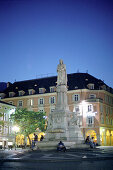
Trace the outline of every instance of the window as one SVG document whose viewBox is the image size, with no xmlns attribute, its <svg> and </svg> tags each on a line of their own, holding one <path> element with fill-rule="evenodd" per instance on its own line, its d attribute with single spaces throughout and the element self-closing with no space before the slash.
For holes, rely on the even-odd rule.
<svg viewBox="0 0 113 170">
<path fill-rule="evenodd" d="M 1 116 L 0 117 L 0 121 L 3 120 L 3 113 L 0 112 Z"/>
<path fill-rule="evenodd" d="M 107 115 L 106 118 L 106 124 L 109 124 L 109 119 Z"/>
<path fill-rule="evenodd" d="M 32 95 L 32 90 L 29 90 L 29 95 Z"/>
<path fill-rule="evenodd" d="M 10 125 L 9 127 L 9 134 L 13 133 L 12 132 L 12 129 Z"/>
<path fill-rule="evenodd" d="M 32 95 L 36 92 L 35 91 L 34 89 L 30 89 L 28 90 L 29 94 L 30 95 Z"/>
<path fill-rule="evenodd" d="M 88 124 L 92 124 L 93 122 L 92 117 L 88 117 Z"/>
<path fill-rule="evenodd" d="M 45 92 L 45 89 L 43 88 L 39 88 L 39 92 L 40 94 Z"/>
<path fill-rule="evenodd" d="M 88 112 L 93 111 L 93 105 L 88 105 Z"/>
<path fill-rule="evenodd" d="M 55 102 L 55 97 L 53 96 L 51 97 L 50 98 L 50 104 L 54 104 Z"/>
<path fill-rule="evenodd" d="M 100 104 L 100 112 L 103 112 L 103 104 Z"/>
<path fill-rule="evenodd" d="M 19 91 L 19 96 L 22 96 L 23 94 L 23 92 L 21 91 Z"/>
<path fill-rule="evenodd" d="M 7 115 L 8 114 L 4 113 L 4 121 L 7 121 Z"/>
<path fill-rule="evenodd" d="M 2 99 L 6 96 L 5 95 L 4 93 L 0 93 L 0 99 Z"/>
<path fill-rule="evenodd" d="M 108 116 L 108 107 L 106 107 L 106 116 Z"/>
<path fill-rule="evenodd" d="M 9 101 L 9 104 L 13 105 L 13 101 Z"/>
<path fill-rule="evenodd" d="M 2 125 L 0 125 L 0 133 L 2 133 Z"/>
<path fill-rule="evenodd" d="M 52 92 L 50 93 L 55 92 L 55 87 L 50 87 L 50 92 Z"/>
<path fill-rule="evenodd" d="M 33 99 L 29 99 L 27 102 L 28 107 L 29 106 L 33 106 Z"/>
<path fill-rule="evenodd" d="M 7 134 L 8 132 L 8 128 L 5 124 L 4 129 L 4 134 Z"/>
<path fill-rule="evenodd" d="M 9 92 L 9 97 L 13 97 L 14 96 L 14 92 Z"/>
<path fill-rule="evenodd" d="M 101 114 L 101 124 L 104 124 L 104 117 L 102 113 Z"/>
<path fill-rule="evenodd" d="M 42 98 L 41 97 L 38 101 L 39 104 L 42 105 L 44 104 L 44 99 Z"/>
<path fill-rule="evenodd" d="M 18 102 L 18 106 L 21 107 L 23 106 L 23 101 L 19 100 Z"/>
<path fill-rule="evenodd" d="M 76 107 L 75 108 L 75 112 L 79 112 L 79 106 L 78 106 Z"/>
<path fill-rule="evenodd" d="M 94 117 L 93 116 L 89 116 L 88 118 L 87 116 L 87 124 L 89 125 L 93 125 L 94 123 Z"/>
<path fill-rule="evenodd" d="M 88 84 L 88 88 L 91 90 L 95 89 L 94 88 L 94 84 Z"/>
<path fill-rule="evenodd" d="M 80 95 L 78 94 L 74 94 L 73 97 L 73 101 L 79 101 L 80 99 Z"/>
<path fill-rule="evenodd" d="M 92 99 L 96 98 L 96 94 L 91 94 L 90 93 L 89 98 Z"/>
</svg>

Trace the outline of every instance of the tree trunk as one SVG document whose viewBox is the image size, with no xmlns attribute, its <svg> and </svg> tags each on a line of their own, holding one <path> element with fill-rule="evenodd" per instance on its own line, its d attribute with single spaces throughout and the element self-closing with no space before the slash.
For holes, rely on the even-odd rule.
<svg viewBox="0 0 113 170">
<path fill-rule="evenodd" d="M 30 148 L 32 148 L 31 144 L 31 140 L 28 134 L 29 144 L 30 142 Z"/>
</svg>

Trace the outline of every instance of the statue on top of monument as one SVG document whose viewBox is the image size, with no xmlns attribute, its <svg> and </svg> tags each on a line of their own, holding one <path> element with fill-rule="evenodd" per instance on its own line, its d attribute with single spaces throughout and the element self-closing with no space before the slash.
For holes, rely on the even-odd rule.
<svg viewBox="0 0 113 170">
<path fill-rule="evenodd" d="M 57 81 L 57 85 L 66 85 L 67 87 L 67 79 L 66 66 L 67 65 L 63 64 L 63 60 L 60 59 L 59 63 L 57 67 L 57 74 L 58 72 Z"/>
</svg>

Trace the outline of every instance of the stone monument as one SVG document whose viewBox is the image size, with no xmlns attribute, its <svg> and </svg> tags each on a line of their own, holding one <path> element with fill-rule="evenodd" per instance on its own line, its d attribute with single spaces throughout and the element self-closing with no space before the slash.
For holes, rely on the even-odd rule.
<svg viewBox="0 0 113 170">
<path fill-rule="evenodd" d="M 64 62 L 61 59 L 57 67 L 57 74 L 58 72 L 56 89 L 57 97 L 57 101 L 55 110 L 49 114 L 48 120 L 48 124 L 46 134 L 43 142 L 38 143 L 39 148 L 43 149 L 46 148 L 51 149 L 56 148 L 56 146 L 59 141 L 63 141 L 67 148 L 68 147 L 73 148 L 78 146 L 82 147 L 84 145 L 82 145 L 84 141 L 81 131 L 77 123 L 78 118 L 75 112 L 70 112 L 69 107 L 67 101 L 67 80 L 66 65 L 62 63 Z"/>
</svg>

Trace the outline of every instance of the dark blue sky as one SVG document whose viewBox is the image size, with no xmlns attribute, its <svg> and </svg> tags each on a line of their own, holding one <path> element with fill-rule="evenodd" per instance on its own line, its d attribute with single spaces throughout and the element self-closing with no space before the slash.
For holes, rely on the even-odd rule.
<svg viewBox="0 0 113 170">
<path fill-rule="evenodd" d="M 113 88 L 113 0 L 0 0 L 0 82 L 6 82 L 10 81 L 11 82 L 25 80 L 33 79 L 40 75 L 47 76 L 43 74 L 51 73 L 52 75 L 56 75 L 56 69 L 60 58 L 62 58 L 67 68 L 67 73 L 73 73 L 78 71 L 81 72 L 86 72 L 88 69 L 88 73 L 100 79 L 104 80 L 105 83 Z"/>
</svg>

